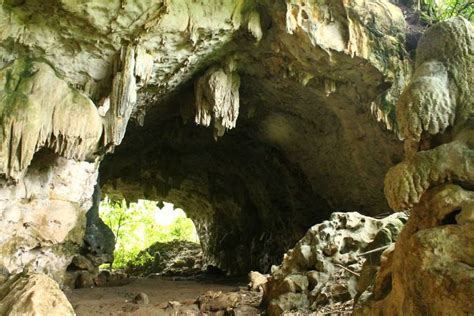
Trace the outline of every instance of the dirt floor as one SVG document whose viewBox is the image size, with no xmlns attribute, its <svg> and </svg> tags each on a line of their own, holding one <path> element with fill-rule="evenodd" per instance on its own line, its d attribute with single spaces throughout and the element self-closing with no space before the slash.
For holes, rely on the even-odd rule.
<svg viewBox="0 0 474 316">
<path fill-rule="evenodd" d="M 174 280 L 171 278 L 162 278 L 150 279 L 138 278 L 136 279 L 131 279 L 129 284 L 112 287 L 101 287 L 77 289 L 67 291 L 66 294 L 78 316 L 101 315 L 169 315 L 174 313 L 166 312 L 166 307 L 169 307 L 177 302 L 191 306 L 199 296 L 208 291 L 219 292 L 236 292 L 245 285 L 241 282 L 233 281 L 220 281 Z M 133 299 L 140 293 L 145 293 L 149 299 L 149 304 L 137 304 Z M 200 314 L 199 311 L 191 310 L 181 315 L 193 315 Z"/>
</svg>

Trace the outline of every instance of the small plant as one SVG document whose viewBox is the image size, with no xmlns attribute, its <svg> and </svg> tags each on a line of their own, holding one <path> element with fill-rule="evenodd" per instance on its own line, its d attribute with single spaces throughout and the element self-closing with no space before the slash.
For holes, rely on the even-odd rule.
<svg viewBox="0 0 474 316">
<path fill-rule="evenodd" d="M 101 203 L 99 213 L 103 221 L 110 227 L 114 234 L 116 239 L 116 245 L 114 253 L 114 261 L 110 264 L 110 268 L 117 269 L 125 268 L 128 262 L 137 260 L 142 261 L 152 261 L 152 258 L 141 257 L 137 258 L 140 252 L 156 242 L 169 242 L 173 240 L 185 240 L 194 242 L 198 242 L 196 230 L 192 221 L 188 218 L 182 210 L 173 210 L 172 204 L 165 203 L 165 205 L 162 209 L 158 208 L 157 202 L 141 200 L 136 203 L 127 204 L 125 200 L 121 201 L 112 201 L 106 197 Z M 142 266 L 146 262 L 140 262 Z"/>
<path fill-rule="evenodd" d="M 421 15 L 424 21 L 429 24 L 433 24 L 437 22 L 441 21 L 457 16 L 462 16 L 471 21 L 472 23 L 474 20 L 474 0 L 420 0 L 424 3 L 421 4 L 419 1 L 419 9 L 421 6 Z"/>
</svg>

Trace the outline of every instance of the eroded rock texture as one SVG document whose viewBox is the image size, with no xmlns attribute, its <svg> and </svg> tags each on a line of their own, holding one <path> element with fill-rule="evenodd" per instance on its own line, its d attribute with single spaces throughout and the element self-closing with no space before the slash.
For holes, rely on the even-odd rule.
<svg viewBox="0 0 474 316">
<path fill-rule="evenodd" d="M 69 316 L 76 315 L 71 305 L 64 294 L 60 289 L 57 283 L 46 275 L 38 273 L 27 274 L 22 273 L 13 276 L 0 285 L 0 315 L 13 315 L 11 316 L 27 315 L 31 316 L 62 315 Z"/>
<path fill-rule="evenodd" d="M 0 94 L 2 129 L 0 135 L 0 172 L 2 176 L 0 232 L 1 265 L 8 274 L 24 270 L 45 271 L 61 282 L 66 267 L 88 266 L 83 259 L 95 264 L 107 257 L 107 242 L 99 247 L 86 229 L 86 213 L 90 209 L 98 165 L 106 153 L 117 151 L 103 168 L 103 184 L 107 191 L 131 198 L 166 199 L 185 209 L 197 224 L 207 261 L 232 273 L 246 272 L 251 268 L 267 269 L 281 251 L 288 249 L 314 223 L 328 217 L 327 210 L 358 209 L 374 214 L 388 208 L 382 194 L 382 176 L 391 164 L 400 160 L 401 149 L 394 137 L 373 120 L 372 114 L 395 131 L 393 104 L 410 72 L 404 48 L 405 23 L 400 10 L 386 1 L 205 1 L 72 1 L 4 0 L 0 8 Z M 126 133 L 131 117 L 145 128 L 133 127 Z M 85 253 L 85 249 L 99 254 L 96 261 Z M 196 122 L 213 128 L 196 127 Z"/>
<path fill-rule="evenodd" d="M 455 18 L 435 25 L 428 30 L 420 42 L 417 52 L 417 68 L 414 78 L 401 97 L 398 109 L 399 124 L 405 136 L 406 156 L 404 161 L 390 170 L 385 179 L 387 199 L 392 207 L 397 210 L 413 206 L 412 214 L 392 253 L 386 253 L 374 283 L 374 291 L 358 312 L 364 315 L 380 315 L 384 314 L 399 315 L 440 314 L 465 315 L 473 311 L 474 279 L 473 216 L 474 150 L 474 113 L 472 79 L 470 72 L 474 65 L 474 35 L 472 24 L 461 18 Z"/>
<path fill-rule="evenodd" d="M 24 177 L 15 184 L 10 184 L 3 180 L 3 186 L 1 190 L 0 211 L 1 216 L 0 225 L 0 266 L 5 274 L 16 274 L 24 270 L 42 272 L 53 276 L 58 283 L 63 281 L 66 268 L 74 255 L 81 248 L 86 222 L 86 212 L 91 206 L 90 197 L 97 179 L 97 163 L 78 162 L 60 157 L 48 151 L 40 151 L 35 156 Z"/>
<path fill-rule="evenodd" d="M 272 267 L 272 271 L 268 283 L 263 285 L 264 293 L 262 304 L 269 315 L 281 315 L 285 312 L 296 310 L 301 313 L 308 313 L 320 311 L 322 307 L 341 302 L 347 302 L 357 296 L 358 290 L 357 284 L 362 266 L 365 262 L 371 264 L 371 254 L 363 255 L 360 254 L 388 246 L 395 241 L 406 219 L 404 214 L 395 214 L 383 219 L 377 219 L 365 216 L 355 212 L 348 213 L 333 213 L 329 220 L 311 227 L 303 238 L 290 250 L 284 256 L 281 265 Z M 374 252 L 379 255 L 381 250 Z"/>
</svg>

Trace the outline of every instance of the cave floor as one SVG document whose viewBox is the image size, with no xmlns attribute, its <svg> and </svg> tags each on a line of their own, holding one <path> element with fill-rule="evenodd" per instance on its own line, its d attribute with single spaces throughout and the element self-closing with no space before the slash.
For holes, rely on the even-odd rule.
<svg viewBox="0 0 474 316">
<path fill-rule="evenodd" d="M 171 315 L 179 309 L 182 315 L 195 315 L 197 306 L 195 303 L 198 298 L 202 299 L 204 293 L 239 293 L 245 287 L 243 282 L 235 280 L 184 280 L 169 278 L 156 278 L 152 279 L 138 278 L 134 278 L 127 284 L 119 286 L 98 287 L 69 290 L 65 292 L 75 311 L 78 316 L 101 315 Z M 134 300 L 135 296 L 140 293 L 145 293 L 149 299 L 149 304 L 137 304 Z M 254 299 L 255 305 L 258 305 L 258 301 Z"/>
</svg>

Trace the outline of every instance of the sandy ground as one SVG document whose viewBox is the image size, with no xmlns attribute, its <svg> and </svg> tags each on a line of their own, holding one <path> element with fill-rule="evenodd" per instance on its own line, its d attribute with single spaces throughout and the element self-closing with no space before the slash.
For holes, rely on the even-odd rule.
<svg viewBox="0 0 474 316">
<path fill-rule="evenodd" d="M 159 279 L 132 279 L 129 284 L 116 287 L 101 287 L 70 290 L 66 292 L 67 296 L 75 310 L 78 316 L 101 315 L 122 315 L 126 314 L 139 315 L 158 315 L 156 311 L 158 307 L 171 301 L 185 301 L 192 302 L 199 296 L 208 291 L 221 291 L 225 292 L 236 291 L 242 283 L 235 282 L 217 283 L 210 281 L 174 281 L 171 279 L 157 278 Z M 134 297 L 141 292 L 147 294 L 151 303 L 145 306 L 140 306 L 132 302 Z"/>
</svg>

